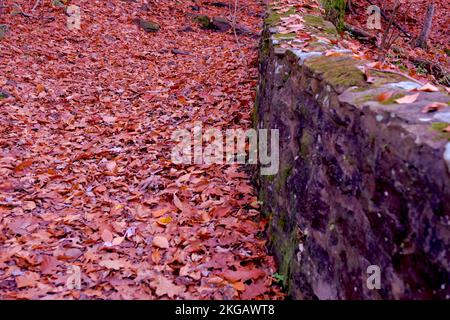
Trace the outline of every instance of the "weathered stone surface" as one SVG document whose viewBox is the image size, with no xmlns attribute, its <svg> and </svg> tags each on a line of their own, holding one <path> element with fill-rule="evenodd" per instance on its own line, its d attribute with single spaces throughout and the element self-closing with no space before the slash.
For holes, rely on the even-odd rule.
<svg viewBox="0 0 450 320">
<path fill-rule="evenodd" d="M 149 33 L 152 32 L 158 32 L 160 28 L 160 27 L 157 23 L 150 21 L 142 19 L 136 19 L 136 22 L 140 28 Z"/>
<path fill-rule="evenodd" d="M 450 134 L 446 135 L 441 129 L 450 123 L 442 123 L 450 113 L 450 106 L 437 112 L 425 114 L 420 112 L 427 103 L 435 101 L 450 102 L 448 94 L 421 92 L 418 101 L 412 104 L 401 105 L 388 101 L 384 104 L 377 101 L 378 93 L 395 90 L 394 97 L 410 94 L 404 90 L 413 88 L 416 84 L 401 76 L 379 72 L 374 73 L 375 83 L 367 84 L 359 67 L 365 62 L 348 56 L 321 56 L 321 51 L 305 53 L 295 49 L 277 49 L 281 40 L 273 36 L 278 18 L 273 12 L 267 21 L 261 47 L 260 66 L 260 79 L 254 117 L 254 127 L 280 130 L 280 172 L 274 176 L 262 176 L 255 174 L 263 209 L 270 219 L 270 244 L 279 264 L 279 273 L 283 275 L 290 295 L 298 299 L 450 299 Z M 381 269 L 381 290 L 369 290 L 366 285 L 366 270 L 369 265 L 378 265 Z M 308 17 L 311 30 L 320 34 L 334 34 L 325 28 L 321 18 Z"/>
</svg>

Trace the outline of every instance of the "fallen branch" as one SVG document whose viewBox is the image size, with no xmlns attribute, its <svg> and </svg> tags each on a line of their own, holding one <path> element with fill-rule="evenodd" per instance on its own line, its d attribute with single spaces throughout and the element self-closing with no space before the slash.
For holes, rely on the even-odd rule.
<svg viewBox="0 0 450 320">
<path fill-rule="evenodd" d="M 40 5 L 40 0 L 36 0 L 35 4 L 34 5 L 31 10 L 33 12 L 34 12 L 36 8 Z"/>
<path fill-rule="evenodd" d="M 376 42 L 376 36 L 375 36 L 370 33 L 351 25 L 347 23 L 345 23 L 344 26 L 347 31 L 351 33 L 356 37 L 362 40 L 375 44 Z"/>
<path fill-rule="evenodd" d="M 231 25 L 234 35 L 237 46 L 240 53 L 240 57 L 244 64 L 247 65 L 247 63 L 245 59 L 245 56 L 242 50 L 241 46 L 237 33 L 236 28 L 237 12 L 238 4 L 238 0 L 235 0 L 234 6 L 234 10 L 233 19 Z"/>
<path fill-rule="evenodd" d="M 379 72 L 394 74 L 405 77 L 411 81 L 421 85 L 422 87 L 424 84 L 418 80 L 407 75 L 403 73 L 393 70 L 384 70 L 373 68 L 367 68 L 367 70 L 369 70 Z"/>
<path fill-rule="evenodd" d="M 13 5 L 16 9 L 16 10 L 20 11 L 18 13 L 23 16 L 29 18 L 33 18 L 35 17 L 31 14 L 27 13 L 23 11 L 21 6 L 19 4 L 15 3 Z"/>
</svg>

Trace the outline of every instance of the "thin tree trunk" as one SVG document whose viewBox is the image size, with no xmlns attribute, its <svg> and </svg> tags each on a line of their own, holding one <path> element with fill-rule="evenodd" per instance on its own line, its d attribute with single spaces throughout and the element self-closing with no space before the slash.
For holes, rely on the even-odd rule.
<svg viewBox="0 0 450 320">
<path fill-rule="evenodd" d="M 433 19 L 435 8 L 435 3 L 433 3 L 428 6 L 425 18 L 423 27 L 420 35 L 418 39 L 417 38 L 416 46 L 423 48 L 427 48 L 427 42 L 429 35 L 431 31 Z"/>
</svg>

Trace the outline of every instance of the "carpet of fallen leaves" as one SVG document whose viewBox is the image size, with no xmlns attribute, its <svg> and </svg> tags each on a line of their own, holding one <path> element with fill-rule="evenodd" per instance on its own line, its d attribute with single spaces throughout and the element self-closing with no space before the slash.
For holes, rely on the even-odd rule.
<svg viewBox="0 0 450 320">
<path fill-rule="evenodd" d="M 249 175 L 236 165 L 175 165 L 170 160 L 173 131 L 180 128 L 192 128 L 194 121 L 202 121 L 204 127 L 229 128 L 249 128 L 257 78 L 257 36 L 239 36 L 239 46 L 232 32 L 222 33 L 200 29 L 192 19 L 193 14 L 228 17 L 230 8 L 212 6 L 200 1 L 121 1 L 79 0 L 70 2 L 82 8 L 81 30 L 68 31 L 64 11 L 44 0 L 32 13 L 33 17 L 9 14 L 12 4 L 17 3 L 29 14 L 35 1 L 6 0 L 0 22 L 10 25 L 10 33 L 0 43 L 0 88 L 11 96 L 0 100 L 0 299 L 275 299 L 284 297 L 271 276 L 276 272 L 273 259 L 267 252 L 264 234 L 266 222 L 261 216 Z M 264 5 L 258 0 L 239 0 L 238 22 L 256 34 L 260 32 Z M 150 19 L 160 24 L 161 30 L 156 33 L 147 33 L 133 24 L 135 18 Z M 81 289 L 70 289 L 70 284 L 73 279 L 80 279 Z"/>
<path fill-rule="evenodd" d="M 394 45 L 405 53 L 399 56 L 394 52 L 390 52 L 387 56 L 386 62 L 393 67 L 399 68 L 411 76 L 424 81 L 436 81 L 433 76 L 404 57 L 406 55 L 413 58 L 418 58 L 425 59 L 431 62 L 436 63 L 449 70 L 450 66 L 450 60 L 449 56 L 450 48 L 450 35 L 448 27 L 450 23 L 450 2 L 446 0 L 434 0 L 436 7 L 433 19 L 433 23 L 428 43 L 429 47 L 426 49 L 418 48 L 413 45 L 415 40 L 419 35 L 422 29 L 427 7 L 431 1 L 429 0 L 401 0 L 398 17 L 394 20 L 411 35 L 412 39 L 402 36 L 396 41 Z M 370 4 L 367 0 L 352 0 L 353 13 L 348 12 L 346 16 L 346 21 L 352 25 L 357 27 L 378 37 L 380 40 L 388 24 L 386 20 L 381 20 L 382 28 L 381 32 L 376 30 L 368 30 L 366 26 L 368 16 L 367 9 Z M 378 5 L 389 18 L 394 6 L 395 0 L 372 0 L 371 3 Z M 364 44 L 360 50 L 373 59 L 377 59 L 380 53 L 377 47 L 372 45 Z"/>
</svg>

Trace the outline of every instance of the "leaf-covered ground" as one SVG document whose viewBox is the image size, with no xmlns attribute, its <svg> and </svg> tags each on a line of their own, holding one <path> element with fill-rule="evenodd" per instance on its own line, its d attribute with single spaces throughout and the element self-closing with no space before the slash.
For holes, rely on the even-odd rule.
<svg viewBox="0 0 450 320">
<path fill-rule="evenodd" d="M 446 0 L 433 0 L 436 5 L 427 49 L 415 47 L 415 39 L 420 36 L 428 5 L 433 1 L 427 0 L 400 0 L 400 5 L 395 22 L 411 35 L 411 39 L 402 35 L 394 44 L 391 51 L 386 54 L 386 63 L 424 82 L 428 81 L 439 82 L 444 85 L 449 86 L 448 74 L 450 69 L 450 35 L 449 31 L 450 17 L 450 2 Z M 366 26 L 368 17 L 367 9 L 370 3 L 377 5 L 385 12 L 387 17 L 391 17 L 395 2 L 394 0 L 370 0 L 352 0 L 353 13 L 347 11 L 346 21 L 355 26 L 378 37 L 378 41 L 380 41 L 388 25 L 388 21 L 381 19 L 382 30 L 368 30 Z M 429 66 L 411 62 L 416 59 L 422 59 L 437 65 L 441 68 L 446 70 L 447 75 L 447 79 L 443 79 L 432 74 Z M 359 50 L 373 59 L 377 59 L 381 52 L 375 45 L 363 44 Z M 399 32 L 395 27 L 395 33 Z"/>
<path fill-rule="evenodd" d="M 201 29 L 192 19 L 194 14 L 230 17 L 230 8 L 209 5 L 204 1 L 121 1 L 79 0 L 70 2 L 82 8 L 81 30 L 68 31 L 64 9 L 44 1 L 32 12 L 33 1 L 6 0 L 0 16 L 0 23 L 9 25 L 9 31 L 0 44 L 0 88 L 3 94 L 0 104 L 0 299 L 98 299 L 231 299 L 278 298 L 283 297 L 271 276 L 276 272 L 272 257 L 268 255 L 264 233 L 266 222 L 261 216 L 249 176 L 238 167 L 229 165 L 174 165 L 170 159 L 173 130 L 192 127 L 195 121 L 202 121 L 205 127 L 249 129 L 257 79 L 256 69 L 258 36 L 239 36 L 239 46 L 233 32 L 222 33 Z M 238 22 L 257 35 L 260 31 L 264 4 L 257 0 L 239 0 Z M 137 18 L 153 20 L 161 25 L 161 31 L 147 34 L 133 22 Z M 81 290 L 69 289 L 66 284 L 71 276 L 81 278 Z M 14 11 L 13 3 L 20 4 L 25 16 Z"/>
</svg>

